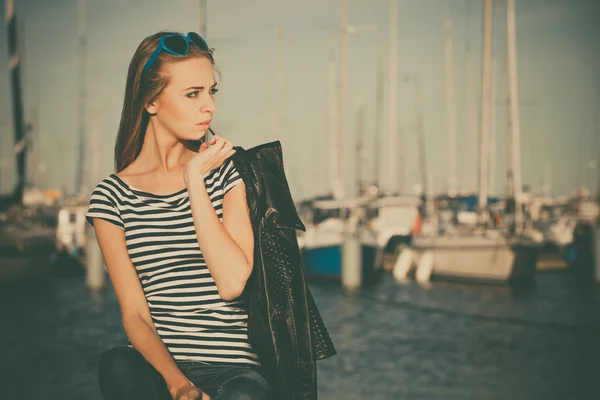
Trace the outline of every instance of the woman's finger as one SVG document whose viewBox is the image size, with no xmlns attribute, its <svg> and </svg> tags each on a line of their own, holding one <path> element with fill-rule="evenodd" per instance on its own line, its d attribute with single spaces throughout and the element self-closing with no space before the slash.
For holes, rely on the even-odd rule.
<svg viewBox="0 0 600 400">
<path fill-rule="evenodd" d="M 236 152 L 235 150 L 231 150 L 228 152 L 223 154 L 221 158 L 219 160 L 217 167 L 219 167 L 223 165 L 226 161 L 228 159 Z"/>
<path fill-rule="evenodd" d="M 225 140 L 226 139 L 218 135 L 216 135 L 213 137 L 214 141 L 213 146 L 219 148 L 219 149 L 223 147 Z"/>
<path fill-rule="evenodd" d="M 221 152 L 222 146 L 218 142 L 209 147 L 209 153 L 207 153 L 207 156 L 210 158 L 218 157 L 219 153 Z"/>
<path fill-rule="evenodd" d="M 223 153 L 227 153 L 228 152 L 232 150 L 234 146 L 232 142 L 228 140 L 226 140 L 221 150 L 222 150 Z"/>
<path fill-rule="evenodd" d="M 221 151 L 220 151 L 218 157 L 217 155 L 216 159 L 218 166 L 219 166 L 223 165 L 226 160 L 234 153 L 231 153 L 235 150 L 231 149 L 229 150 L 225 149 Z"/>
<path fill-rule="evenodd" d="M 188 392 L 184 398 L 186 400 L 200 400 L 201 398 L 201 392 L 198 390 L 193 390 L 189 392 Z"/>
<path fill-rule="evenodd" d="M 226 154 L 234 147 L 232 142 L 226 139 L 225 138 L 222 146 L 221 146 L 219 150 L 219 154 L 215 157 L 220 158 L 225 157 Z M 212 146 L 215 147 L 220 147 L 218 146 Z"/>
<path fill-rule="evenodd" d="M 226 159 L 230 158 L 232 156 L 236 153 L 236 150 L 234 149 L 232 150 L 230 150 L 227 154 L 225 158 Z"/>
</svg>

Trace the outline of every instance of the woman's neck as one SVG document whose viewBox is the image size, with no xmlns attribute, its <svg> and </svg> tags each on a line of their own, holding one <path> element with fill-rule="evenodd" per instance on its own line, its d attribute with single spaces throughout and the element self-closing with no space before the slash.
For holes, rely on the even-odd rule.
<svg viewBox="0 0 600 400">
<path fill-rule="evenodd" d="M 186 164 L 190 157 L 194 155 L 192 150 L 188 149 L 183 142 L 179 141 L 164 128 L 155 126 L 159 124 L 151 122 L 147 126 L 143 144 L 139 155 L 136 160 L 140 164 L 144 166 L 143 170 L 150 171 L 168 172 L 171 170 L 176 169 Z"/>
</svg>

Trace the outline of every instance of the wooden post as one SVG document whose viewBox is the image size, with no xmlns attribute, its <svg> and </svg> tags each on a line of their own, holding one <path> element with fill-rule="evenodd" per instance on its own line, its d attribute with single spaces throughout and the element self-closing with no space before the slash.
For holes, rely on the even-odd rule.
<svg viewBox="0 0 600 400">
<path fill-rule="evenodd" d="M 90 225 L 86 223 L 86 284 L 87 288 L 94 291 L 101 290 L 104 286 L 106 281 L 103 256 L 96 237 L 94 228 Z"/>
<path fill-rule="evenodd" d="M 600 226 L 596 225 L 595 230 L 595 275 L 596 283 L 600 284 Z"/>
<path fill-rule="evenodd" d="M 345 220 L 345 227 L 344 242 L 342 248 L 342 285 L 345 290 L 352 291 L 359 289 L 362 285 L 362 256 L 359 225 L 359 218 L 357 206 L 349 205 L 349 216 Z"/>
</svg>

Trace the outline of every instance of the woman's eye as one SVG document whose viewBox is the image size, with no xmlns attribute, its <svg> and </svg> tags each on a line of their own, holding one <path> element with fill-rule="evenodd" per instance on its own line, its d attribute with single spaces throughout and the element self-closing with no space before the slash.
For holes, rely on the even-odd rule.
<svg viewBox="0 0 600 400">
<path fill-rule="evenodd" d="M 210 92 L 212 96 L 213 95 L 216 94 L 219 90 L 218 88 L 211 88 Z"/>
<path fill-rule="evenodd" d="M 189 98 L 194 98 L 198 96 L 199 92 L 200 91 L 196 91 L 192 92 L 185 95 Z"/>
</svg>

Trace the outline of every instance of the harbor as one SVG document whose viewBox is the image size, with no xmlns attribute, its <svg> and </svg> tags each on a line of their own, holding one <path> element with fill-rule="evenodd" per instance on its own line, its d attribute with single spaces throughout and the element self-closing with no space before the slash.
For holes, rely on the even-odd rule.
<svg viewBox="0 0 600 400">
<path fill-rule="evenodd" d="M 600 332 L 600 294 L 596 287 L 579 282 L 563 270 L 538 276 L 536 290 L 520 292 L 505 286 L 476 286 L 469 284 L 436 282 L 428 289 L 413 283 L 401 286 L 389 277 L 354 296 L 346 296 L 337 285 L 319 283 L 310 286 L 339 354 L 318 364 L 319 398 L 331 400 L 447 399 L 597 399 L 600 393 L 596 375 L 600 367 L 600 347 L 597 343 Z M 11 323 L 0 328 L 0 369 L 4 397 L 25 399 L 101 399 L 97 384 L 97 366 L 101 352 L 126 340 L 122 327 L 117 300 L 110 286 L 98 293 L 89 292 L 81 276 L 55 278 L 44 283 L 25 287 L 4 286 L 0 292 L 0 318 Z"/>
<path fill-rule="evenodd" d="M 600 67 L 600 58 L 588 48 L 600 6 L 579 0 L 572 4 L 526 4 L 510 0 L 463 0 L 455 2 L 388 0 L 367 4 L 358 0 L 340 0 L 326 6 L 285 2 L 292 10 L 262 4 L 239 5 L 239 15 L 214 0 L 194 1 L 192 13 L 180 4 L 167 9 L 157 0 L 147 7 L 148 21 L 122 22 L 115 13 L 120 4 L 79 0 L 57 7 L 28 0 L 5 0 L 5 34 L 0 36 L 7 91 L 0 104 L 0 301 L 0 365 L 1 399 L 101 399 L 98 383 L 98 362 L 103 351 L 127 343 L 118 302 L 93 228 L 85 219 L 95 183 L 114 172 L 113 148 L 126 67 L 130 48 L 149 32 L 168 27 L 198 32 L 213 46 L 224 97 L 216 97 L 215 131 L 247 149 L 269 141 L 282 148 L 286 182 L 302 224 L 296 226 L 298 270 L 306 279 L 339 354 L 318 362 L 319 399 L 600 399 L 600 205 Z M 62 42 L 67 32 L 71 39 L 62 66 L 39 67 L 55 55 L 46 53 L 46 38 Z M 115 24 L 115 36 L 108 51 L 98 21 Z M 293 16 L 319 9 L 301 28 Z M 262 22 L 264 29 L 246 27 L 242 13 Z M 570 32 L 569 42 L 549 40 L 557 32 Z M 53 26 L 46 37 L 38 37 L 42 22 Z M 568 50 L 562 63 L 542 63 Z M 122 14 L 138 12 L 129 5 Z"/>
</svg>

